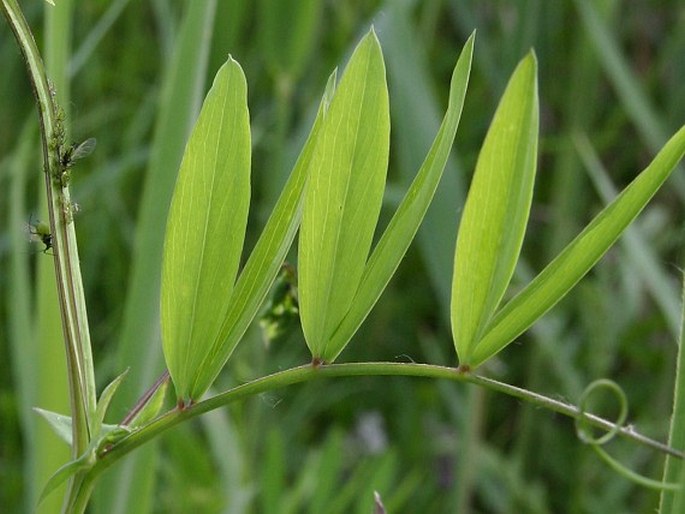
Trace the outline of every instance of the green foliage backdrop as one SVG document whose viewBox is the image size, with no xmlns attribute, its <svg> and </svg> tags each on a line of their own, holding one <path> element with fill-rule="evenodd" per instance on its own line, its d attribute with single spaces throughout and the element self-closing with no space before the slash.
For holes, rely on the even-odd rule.
<svg viewBox="0 0 685 514">
<path fill-rule="evenodd" d="M 384 52 L 390 96 L 390 164 L 379 230 L 386 225 L 435 137 L 446 104 L 450 75 L 461 47 L 474 29 L 478 31 L 470 84 L 453 153 L 427 218 L 385 293 L 338 361 L 379 360 L 456 364 L 449 322 L 449 300 L 456 230 L 479 150 L 499 98 L 515 66 L 533 46 L 537 57 L 541 121 L 537 178 L 530 221 L 510 296 L 548 263 L 610 199 L 642 170 L 685 118 L 684 9 L 677 0 L 567 0 L 555 2 L 356 0 L 352 2 L 279 0 L 104 2 L 83 0 L 73 5 L 73 19 L 64 36 L 72 41 L 67 73 L 72 140 L 97 137 L 97 151 L 73 169 L 71 194 L 80 207 L 76 218 L 99 390 L 128 366 L 130 370 L 108 420 L 117 422 L 162 369 L 158 306 L 162 243 L 171 192 L 185 142 L 212 79 L 229 53 L 239 62 L 247 78 L 253 150 L 252 199 L 245 244 L 251 250 L 302 147 L 332 68 L 341 67 L 372 23 Z M 380 492 L 388 512 L 558 513 L 651 512 L 659 497 L 620 478 L 577 440 L 571 421 L 470 386 L 409 378 L 365 376 L 298 385 L 236 404 L 179 427 L 114 467 L 96 492 L 92 513 L 225 513 L 372 512 L 374 489 Z M 590 381 L 609 376 L 625 389 L 630 405 L 629 422 L 651 437 L 666 440 L 670 412 L 679 311 L 678 283 L 682 262 L 685 179 L 679 169 L 625 237 L 565 299 L 483 371 L 504 381 L 575 402 Z M 34 107 L 22 63 L 7 25 L 1 25 L 0 36 L 0 503 L 8 512 L 29 512 L 44 479 L 35 478 L 39 461 L 52 458 L 53 468 L 66 458 L 29 406 L 52 407 L 47 395 L 64 381 L 60 357 L 35 346 L 40 332 L 53 343 L 60 329 L 33 324 L 51 293 L 35 286 L 52 264 L 23 232 L 30 215 L 41 217 L 41 180 Z M 299 328 L 266 345 L 255 324 L 213 387 L 220 390 L 277 370 L 306 362 L 310 356 Z M 612 443 L 611 453 L 640 473 L 659 478 L 664 457 L 626 442 Z M 44 2 L 21 2 L 40 43 L 57 39 L 43 24 Z"/>
</svg>

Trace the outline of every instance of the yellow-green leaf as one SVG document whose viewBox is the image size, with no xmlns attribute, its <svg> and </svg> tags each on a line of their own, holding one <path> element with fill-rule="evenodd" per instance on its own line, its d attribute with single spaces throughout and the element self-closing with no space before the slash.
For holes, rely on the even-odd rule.
<svg viewBox="0 0 685 514">
<path fill-rule="evenodd" d="M 361 41 L 352 56 L 324 121 L 311 164 L 299 243 L 299 287 L 302 324 L 307 343 L 314 357 L 327 362 L 338 352 L 327 343 L 349 309 L 363 274 L 380 210 L 387 169 L 389 146 L 389 105 L 383 58 L 375 33 L 371 31 Z"/>
<path fill-rule="evenodd" d="M 437 188 L 448 158 L 460 120 L 470 74 L 475 34 L 466 42 L 453 72 L 450 90 L 448 107 L 437 135 L 420 169 L 383 235 L 374 249 L 365 270 L 353 302 L 345 317 L 329 343 L 329 361 L 333 360 L 343 349 L 373 307 L 398 266 L 421 223 Z"/>
<path fill-rule="evenodd" d="M 198 399 L 210 386 L 228 359 L 256 314 L 277 274 L 292 243 L 300 223 L 305 188 L 309 167 L 320 129 L 334 90 L 336 73 L 334 72 L 329 79 L 314 125 L 290 176 L 256 245 L 239 277 L 229 302 L 229 308 L 218 335 L 200 367 L 190 391 L 190 398 Z"/>
<path fill-rule="evenodd" d="M 251 149 L 246 81 L 238 62 L 230 58 L 220 69 L 206 98 L 184 154 L 168 217 L 163 261 L 161 303 L 161 318 L 164 354 L 179 400 L 191 401 L 190 388 L 201 370 L 203 361 L 217 337 L 227 311 L 242 251 L 250 197 L 249 181 Z"/>
<path fill-rule="evenodd" d="M 472 355 L 471 363 L 474 367 L 486 361 L 504 348 L 558 302 L 596 263 L 640 212 L 672 172 L 685 153 L 685 126 L 670 139 L 646 169 L 627 186 L 618 197 L 596 216 L 590 223 L 538 276 L 500 310 L 489 324 L 482 338 L 477 344 Z"/>
<path fill-rule="evenodd" d="M 461 219 L 456 248 L 452 292 L 451 318 L 454 341 L 461 365 L 471 366 L 473 348 L 499 304 L 512 276 L 520 251 L 530 210 L 536 169 L 538 129 L 537 63 L 532 51 L 518 65 L 507 86 L 484 141 Z"/>
</svg>

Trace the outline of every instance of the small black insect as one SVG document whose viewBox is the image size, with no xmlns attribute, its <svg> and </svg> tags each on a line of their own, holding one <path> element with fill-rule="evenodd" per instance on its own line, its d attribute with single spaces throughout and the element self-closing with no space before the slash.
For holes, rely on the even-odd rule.
<svg viewBox="0 0 685 514">
<path fill-rule="evenodd" d="M 93 152 L 96 146 L 96 138 L 89 138 L 79 144 L 75 143 L 66 148 L 61 156 L 60 161 L 61 164 L 64 169 L 68 169 L 72 167 L 75 161 L 85 158 Z"/>
<path fill-rule="evenodd" d="M 45 245 L 45 247 L 42 251 L 42 253 L 52 255 L 47 252 L 53 248 L 52 241 L 52 235 L 50 231 L 50 228 L 48 223 L 41 221 L 37 221 L 34 225 L 30 219 L 28 226 L 29 233 L 33 239 Z"/>
</svg>

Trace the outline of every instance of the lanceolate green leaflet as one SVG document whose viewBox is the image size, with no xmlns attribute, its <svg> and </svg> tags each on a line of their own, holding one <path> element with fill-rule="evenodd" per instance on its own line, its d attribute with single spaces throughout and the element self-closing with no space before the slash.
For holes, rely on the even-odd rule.
<svg viewBox="0 0 685 514">
<path fill-rule="evenodd" d="M 470 364 L 476 366 L 484 362 L 502 349 L 528 328 L 563 297 L 596 263 L 640 212 L 668 177 L 685 153 L 685 126 L 670 139 L 648 167 L 609 205 L 528 285 L 496 314 L 484 334 L 475 347 Z"/>
</svg>

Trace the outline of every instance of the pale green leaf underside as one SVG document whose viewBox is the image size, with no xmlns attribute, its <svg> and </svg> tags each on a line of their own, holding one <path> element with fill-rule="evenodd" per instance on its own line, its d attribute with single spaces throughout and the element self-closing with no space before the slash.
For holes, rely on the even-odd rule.
<svg viewBox="0 0 685 514">
<path fill-rule="evenodd" d="M 445 167 L 459 124 L 470 73 L 475 33 L 466 42 L 453 72 L 450 90 L 448 107 L 437 135 L 420 169 L 383 235 L 374 249 L 362 276 L 359 288 L 348 312 L 331 339 L 328 348 L 329 362 L 333 360 L 343 349 L 370 311 L 395 271 L 417 231 L 436 190 Z"/>
<path fill-rule="evenodd" d="M 165 358 L 179 398 L 190 399 L 190 388 L 201 368 L 205 356 L 216 339 L 225 316 L 238 268 L 244 239 L 250 196 L 249 178 L 251 150 L 246 80 L 238 62 L 230 58 L 217 73 L 186 147 L 168 217 L 163 262 L 161 302 L 161 322 Z"/>
<path fill-rule="evenodd" d="M 359 44 L 352 56 L 324 121 L 313 156 L 307 188 L 299 244 L 299 287 L 302 324 L 307 343 L 314 356 L 327 361 L 335 352 L 328 347 L 328 341 L 351 305 L 365 267 L 380 210 L 387 169 L 390 130 L 388 96 L 382 52 L 375 34 L 372 30 Z"/>
<path fill-rule="evenodd" d="M 323 120 L 335 88 L 336 71 L 330 77 L 313 127 L 290 176 L 258 241 L 238 279 L 229 302 L 229 308 L 218 335 L 211 348 L 207 353 L 190 390 L 190 398 L 199 399 L 209 387 L 223 367 L 258 311 L 278 272 L 292 243 L 300 223 L 305 187 L 312 155 Z"/>
<path fill-rule="evenodd" d="M 497 313 L 473 352 L 470 364 L 475 367 L 492 357 L 528 328 L 563 297 L 596 263 L 640 212 L 671 173 L 685 152 L 685 126 L 668 141 L 649 166 L 570 243 L 539 275 Z"/>
<path fill-rule="evenodd" d="M 538 130 L 537 68 L 535 56 L 532 52 L 519 63 L 506 88 L 484 141 L 461 219 L 456 247 L 452 293 L 451 319 L 454 341 L 461 365 L 470 365 L 474 346 L 499 304 L 512 276 L 520 251 L 530 210 L 536 169 Z"/>
</svg>

